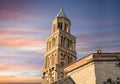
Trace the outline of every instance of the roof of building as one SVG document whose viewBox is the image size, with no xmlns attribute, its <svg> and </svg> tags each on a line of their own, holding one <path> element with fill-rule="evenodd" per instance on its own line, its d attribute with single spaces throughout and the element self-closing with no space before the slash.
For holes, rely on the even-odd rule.
<svg viewBox="0 0 120 84">
<path fill-rule="evenodd" d="M 63 17 L 67 18 L 66 13 L 65 15 L 64 11 L 62 7 L 56 16 L 57 17 Z"/>
<path fill-rule="evenodd" d="M 81 67 L 91 62 L 96 61 L 112 61 L 116 60 L 116 57 L 119 57 L 120 59 L 120 53 L 93 53 L 91 54 L 90 54 L 78 60 L 66 67 L 65 66 L 65 70 L 64 68 L 65 72 L 69 72 L 74 70 L 78 68 L 79 67 Z"/>
</svg>

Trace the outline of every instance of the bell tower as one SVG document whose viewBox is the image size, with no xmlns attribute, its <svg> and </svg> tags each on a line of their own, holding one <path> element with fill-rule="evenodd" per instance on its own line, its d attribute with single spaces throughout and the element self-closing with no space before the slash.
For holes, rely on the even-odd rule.
<svg viewBox="0 0 120 84">
<path fill-rule="evenodd" d="M 64 67 L 65 67 L 77 60 L 76 53 L 77 55 L 76 50 L 76 37 L 70 34 L 70 30 L 71 22 L 64 12 L 65 11 L 61 8 L 56 17 L 53 19 L 52 24 L 52 31 L 51 35 L 49 35 L 46 41 L 46 51 L 44 57 L 44 70 L 42 74 L 42 84 L 51 84 L 53 82 L 57 81 L 59 79 L 64 77 Z"/>
</svg>

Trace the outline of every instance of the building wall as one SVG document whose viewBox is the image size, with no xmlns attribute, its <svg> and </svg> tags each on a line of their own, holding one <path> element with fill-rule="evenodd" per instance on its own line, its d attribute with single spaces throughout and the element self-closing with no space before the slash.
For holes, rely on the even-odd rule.
<svg viewBox="0 0 120 84">
<path fill-rule="evenodd" d="M 96 81 L 95 74 L 94 66 L 93 62 L 92 62 L 88 64 L 83 66 L 68 73 L 67 75 L 70 75 L 72 79 L 73 79 L 76 84 L 96 84 L 96 83 L 95 79 Z"/>
<path fill-rule="evenodd" d="M 119 67 L 115 67 L 115 63 L 118 61 L 97 61 L 99 62 L 95 62 L 95 66 L 96 80 L 96 84 L 103 84 L 103 82 L 107 81 L 108 78 L 110 78 L 115 81 L 116 81 L 117 77 L 120 77 L 120 68 Z"/>
</svg>

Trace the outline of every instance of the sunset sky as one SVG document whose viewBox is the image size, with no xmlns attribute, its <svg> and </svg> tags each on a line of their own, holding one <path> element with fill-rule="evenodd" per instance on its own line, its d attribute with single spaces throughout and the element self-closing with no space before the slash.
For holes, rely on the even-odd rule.
<svg viewBox="0 0 120 84">
<path fill-rule="evenodd" d="M 62 8 L 63 8 L 67 16 L 71 21 L 72 22 L 71 29 L 71 33 L 75 36 L 77 40 L 76 47 L 78 59 L 90 53 L 96 52 L 96 49 L 100 49 L 104 52 L 120 52 L 120 0 L 0 0 L 0 83 L 3 82 L 40 82 L 41 80 L 40 78 L 43 67 L 45 48 L 46 46 L 45 41 L 47 37 L 51 32 L 51 25 L 53 19 L 57 14 L 61 7 Z"/>
</svg>

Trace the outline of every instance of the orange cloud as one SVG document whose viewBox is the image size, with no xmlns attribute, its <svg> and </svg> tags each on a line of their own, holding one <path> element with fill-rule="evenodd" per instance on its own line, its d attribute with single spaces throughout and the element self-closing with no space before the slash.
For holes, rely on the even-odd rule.
<svg viewBox="0 0 120 84">
<path fill-rule="evenodd" d="M 6 33 L 4 32 L 16 34 L 21 33 L 39 33 L 44 32 L 42 33 L 49 32 L 49 30 L 44 28 L 30 28 L 16 27 L 1 27 L 0 32 L 3 33 L 1 32 Z"/>
<path fill-rule="evenodd" d="M 13 47 L 17 47 L 30 46 L 39 46 L 45 44 L 45 40 L 41 40 L 37 38 L 33 39 L 35 38 L 31 39 L 29 39 L 25 38 L 27 39 L 24 39 L 20 38 L 22 39 L 12 38 L 2 38 L 4 39 L 0 39 L 0 45 L 2 46 L 11 47 L 9 46 Z"/>
<path fill-rule="evenodd" d="M 24 77 L 10 76 L 0 76 L 0 83 L 4 83 L 17 82 L 39 82 L 40 83 L 41 82 L 41 78 L 39 77 Z"/>
<path fill-rule="evenodd" d="M 20 29 L 18 28 L 8 28 L 10 29 L 6 28 L 2 28 L 1 30 L 0 28 L 0 37 L 1 35 L 0 40 L 0 46 L 9 47 L 19 47 L 32 46 L 36 46 L 45 45 L 45 38 L 37 34 L 40 33 L 42 32 L 43 33 L 48 31 L 46 30 L 43 29 L 43 30 L 27 28 Z"/>
<path fill-rule="evenodd" d="M 0 67 L 0 71 L 12 71 L 16 70 L 14 71 L 21 70 L 39 70 L 43 68 L 43 65 L 40 64 L 39 67 L 36 63 L 36 66 L 34 63 L 34 66 L 29 64 L 17 63 L 15 64 L 1 64 Z"/>
<path fill-rule="evenodd" d="M 4 71 L 10 69 L 8 67 L 4 65 L 0 65 L 0 71 Z"/>
</svg>

